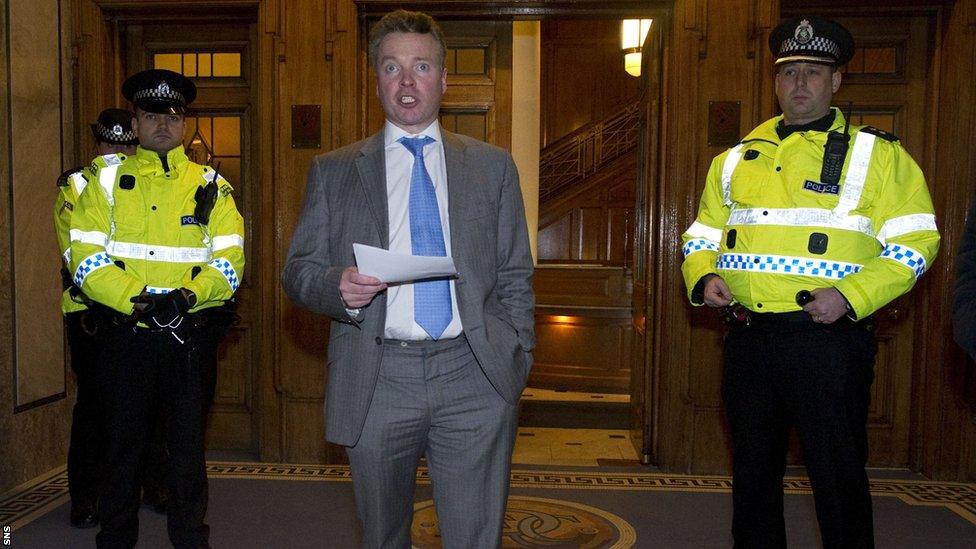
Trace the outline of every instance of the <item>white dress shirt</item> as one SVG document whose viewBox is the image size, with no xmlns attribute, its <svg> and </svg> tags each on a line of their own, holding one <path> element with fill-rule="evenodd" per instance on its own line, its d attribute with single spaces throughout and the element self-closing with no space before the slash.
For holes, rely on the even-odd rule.
<svg viewBox="0 0 976 549">
<path fill-rule="evenodd" d="M 411 175 L 414 159 L 413 154 L 397 140 L 404 136 L 412 137 L 429 136 L 435 140 L 424 148 L 424 162 L 435 188 L 447 256 L 451 256 L 451 247 L 446 165 L 443 143 L 439 124 L 437 120 L 419 134 L 409 134 L 387 120 L 384 127 L 385 161 L 389 223 L 389 251 L 412 256 L 411 236 L 409 214 L 409 196 Z M 412 283 L 390 285 L 387 290 L 387 311 L 385 329 L 385 338 L 405 340 L 422 340 L 431 338 L 414 320 L 414 287 Z M 450 339 L 458 336 L 462 331 L 456 296 L 455 281 L 450 279 L 450 290 L 452 305 L 452 320 L 439 339 Z"/>
</svg>

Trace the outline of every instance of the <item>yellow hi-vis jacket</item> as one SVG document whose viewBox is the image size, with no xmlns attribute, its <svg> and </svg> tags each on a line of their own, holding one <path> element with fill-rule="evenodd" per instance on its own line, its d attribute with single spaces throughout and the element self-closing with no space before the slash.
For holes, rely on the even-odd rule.
<svg viewBox="0 0 976 549">
<path fill-rule="evenodd" d="M 781 115 L 758 126 L 739 144 L 712 160 L 696 220 L 682 236 L 685 259 L 681 269 L 692 303 L 702 305 L 702 297 L 692 290 L 706 274 L 716 273 L 726 281 L 736 301 L 755 312 L 786 312 L 800 310 L 794 299 L 798 290 L 836 287 L 848 301 L 857 319 L 863 319 L 910 289 L 935 258 L 940 243 L 932 204 L 922 171 L 894 137 L 871 127 L 850 126 L 850 144 L 838 185 L 827 185 L 820 182 L 827 131 L 794 132 L 781 141 L 775 130 Z M 836 108 L 831 131 L 844 132 L 845 120 Z"/>
<path fill-rule="evenodd" d="M 216 306 L 231 298 L 238 286 L 244 269 L 244 225 L 231 194 L 232 188 L 221 176 L 218 180 L 218 195 L 207 226 L 199 225 L 194 216 L 196 190 L 214 179 L 214 169 L 190 162 L 180 145 L 166 154 L 167 171 L 158 153 L 138 147 L 135 156 L 107 155 L 100 158 L 103 163 L 81 195 L 71 219 L 71 267 L 74 283 L 92 299 L 127 315 L 134 310 L 130 299 L 145 290 L 151 293 L 165 293 L 181 287 L 192 291 L 198 298 L 194 311 Z"/>
<path fill-rule="evenodd" d="M 80 195 L 89 181 L 93 180 L 96 167 L 92 165 L 66 172 L 58 182 L 58 194 L 55 201 L 54 214 L 55 230 L 59 248 L 64 266 L 70 270 L 70 238 L 69 234 L 71 217 Z M 67 288 L 62 294 L 61 303 L 62 314 L 86 310 L 87 306 L 82 302 L 73 300 Z"/>
</svg>

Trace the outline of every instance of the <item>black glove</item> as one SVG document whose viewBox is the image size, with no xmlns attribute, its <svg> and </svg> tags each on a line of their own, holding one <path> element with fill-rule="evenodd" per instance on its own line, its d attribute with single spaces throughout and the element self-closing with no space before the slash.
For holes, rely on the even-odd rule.
<svg viewBox="0 0 976 549">
<path fill-rule="evenodd" d="M 139 320 L 147 322 L 153 328 L 177 329 L 181 325 L 184 315 L 192 306 L 189 299 L 182 289 L 177 289 L 164 294 L 150 294 L 144 293 L 130 299 L 133 304 L 147 304 L 141 310 L 137 307 L 136 315 Z"/>
</svg>

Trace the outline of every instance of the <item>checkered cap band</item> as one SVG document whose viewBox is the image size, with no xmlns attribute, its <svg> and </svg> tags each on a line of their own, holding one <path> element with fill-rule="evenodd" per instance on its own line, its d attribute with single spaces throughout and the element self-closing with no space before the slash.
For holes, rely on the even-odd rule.
<svg viewBox="0 0 976 549">
<path fill-rule="evenodd" d="M 133 130 L 124 131 L 121 125 L 117 124 L 110 128 L 98 123 L 94 124 L 94 131 L 102 141 L 113 143 L 128 143 L 136 141 L 137 137 Z"/>
<path fill-rule="evenodd" d="M 798 54 L 820 54 L 829 56 L 836 60 L 840 57 L 840 47 L 836 42 L 821 36 L 817 36 L 802 44 L 794 38 L 789 38 L 783 41 L 780 48 L 780 56 L 784 56 L 795 53 Z"/>
<path fill-rule="evenodd" d="M 164 82 L 155 88 L 140 90 L 133 95 L 133 102 L 140 101 L 166 101 L 185 105 L 186 101 L 183 95 L 168 86 Z"/>
</svg>

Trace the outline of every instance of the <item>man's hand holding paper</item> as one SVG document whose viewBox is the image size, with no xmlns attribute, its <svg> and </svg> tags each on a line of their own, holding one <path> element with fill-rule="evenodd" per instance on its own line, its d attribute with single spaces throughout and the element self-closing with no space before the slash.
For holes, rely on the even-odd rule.
<svg viewBox="0 0 976 549">
<path fill-rule="evenodd" d="M 356 243 L 353 247 L 358 267 L 358 274 L 373 277 L 387 284 L 437 278 L 456 276 L 457 270 L 451 257 L 416 256 L 396 253 L 386 250 Z"/>
</svg>

